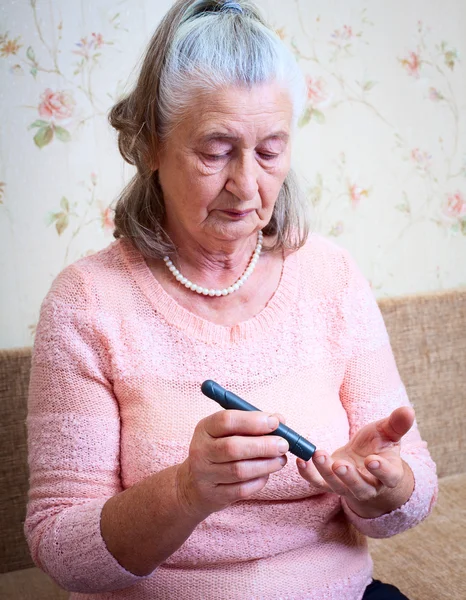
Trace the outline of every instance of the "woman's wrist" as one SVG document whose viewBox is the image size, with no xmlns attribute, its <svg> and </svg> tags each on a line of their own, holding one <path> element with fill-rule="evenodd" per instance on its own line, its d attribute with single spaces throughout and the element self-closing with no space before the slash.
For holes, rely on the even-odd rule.
<svg viewBox="0 0 466 600">
<path fill-rule="evenodd" d="M 187 460 L 176 466 L 175 485 L 177 501 L 180 510 L 187 520 L 191 520 L 197 525 L 208 517 L 213 512 L 203 505 L 195 491 L 195 487 L 192 482 Z"/>
<path fill-rule="evenodd" d="M 414 490 L 414 475 L 409 465 L 403 460 L 404 475 L 399 485 L 394 489 L 387 488 L 378 496 L 372 500 L 362 502 L 355 499 L 345 498 L 347 506 L 356 514 L 362 518 L 370 519 L 379 517 L 389 513 L 403 506 L 410 498 Z"/>
<path fill-rule="evenodd" d="M 169 557 L 186 541 L 197 526 L 203 519 L 199 511 L 192 510 L 178 490 L 179 480 L 178 470 L 181 465 L 175 465 L 152 475 L 108 500 L 103 507 L 101 517 L 101 533 L 108 550 L 124 569 L 138 576 L 144 576 L 149 574 Z"/>
</svg>

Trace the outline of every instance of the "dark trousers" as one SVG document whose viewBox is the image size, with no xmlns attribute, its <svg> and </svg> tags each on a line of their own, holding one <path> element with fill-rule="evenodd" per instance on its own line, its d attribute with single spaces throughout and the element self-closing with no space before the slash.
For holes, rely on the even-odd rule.
<svg viewBox="0 0 466 600">
<path fill-rule="evenodd" d="M 405 595 L 400 592 L 398 588 L 390 584 L 382 583 L 381 581 L 373 579 L 371 583 L 366 589 L 362 600 L 409 600 Z"/>
</svg>

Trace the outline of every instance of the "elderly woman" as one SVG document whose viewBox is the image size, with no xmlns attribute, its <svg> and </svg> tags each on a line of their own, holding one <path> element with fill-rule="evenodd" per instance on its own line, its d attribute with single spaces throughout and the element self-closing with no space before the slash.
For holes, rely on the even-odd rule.
<svg viewBox="0 0 466 600">
<path fill-rule="evenodd" d="M 120 151 L 138 170 L 117 204 L 115 241 L 104 250 L 70 265 L 57 277 L 43 304 L 34 352 L 28 419 L 31 485 L 25 529 L 35 563 L 78 599 L 323 599 L 404 598 L 394 587 L 374 582 L 366 537 L 388 537 L 414 526 L 427 516 L 436 498 L 436 469 L 414 423 L 414 413 L 399 377 L 384 324 L 371 290 L 347 252 L 308 230 L 304 207 L 290 170 L 291 141 L 305 93 L 303 79 L 291 54 L 263 21 L 253 3 L 206 0 L 179 0 L 169 11 L 152 38 L 134 91 L 114 107 L 109 118 L 119 133 Z M 203 380 L 212 378 L 265 412 L 222 410 L 200 392 Z M 318 447 L 311 461 L 287 461 L 288 442 L 272 433 L 283 419 Z"/>
</svg>

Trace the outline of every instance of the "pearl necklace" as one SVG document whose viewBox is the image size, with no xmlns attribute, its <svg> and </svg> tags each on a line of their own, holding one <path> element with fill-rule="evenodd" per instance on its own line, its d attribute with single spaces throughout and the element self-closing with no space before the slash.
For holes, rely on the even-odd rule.
<svg viewBox="0 0 466 600">
<path fill-rule="evenodd" d="M 257 243 L 248 265 L 242 276 L 231 286 L 222 290 L 210 289 L 194 284 L 180 273 L 168 256 L 165 256 L 163 260 L 168 268 L 175 278 L 178 281 L 188 289 L 206 296 L 226 296 L 238 290 L 243 285 L 253 272 L 259 259 L 262 247 L 263 235 L 259 230 Z"/>
</svg>

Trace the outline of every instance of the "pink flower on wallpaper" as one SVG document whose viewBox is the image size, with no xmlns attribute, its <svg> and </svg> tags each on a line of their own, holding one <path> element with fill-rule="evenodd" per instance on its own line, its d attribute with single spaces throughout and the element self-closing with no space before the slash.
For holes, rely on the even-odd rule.
<svg viewBox="0 0 466 600">
<path fill-rule="evenodd" d="M 115 227 L 114 218 L 114 210 L 110 207 L 106 207 L 100 206 L 101 220 L 101 225 L 104 232 L 113 233 Z"/>
<path fill-rule="evenodd" d="M 42 148 L 49 144 L 56 138 L 62 142 L 69 142 L 71 139 L 71 134 L 64 126 L 73 114 L 76 103 L 71 93 L 67 91 L 53 91 L 48 87 L 41 96 L 41 101 L 38 106 L 38 111 L 41 119 L 36 119 L 29 127 L 29 129 L 37 129 L 33 139 L 38 148 Z M 56 124 L 60 121 L 60 125 Z"/>
<path fill-rule="evenodd" d="M 353 208 L 357 208 L 363 196 L 364 197 L 368 197 L 369 193 L 369 190 L 360 186 L 355 183 L 348 185 L 348 191 L 350 199 L 351 204 Z"/>
<path fill-rule="evenodd" d="M 420 76 L 420 69 L 422 62 L 418 53 L 414 52 L 410 52 L 407 58 L 401 59 L 401 63 L 406 70 L 409 75 L 419 79 Z"/>
<path fill-rule="evenodd" d="M 78 47 L 78 50 L 73 50 L 72 52 L 88 60 L 92 57 L 96 58 L 96 50 L 98 50 L 105 44 L 112 44 L 112 42 L 105 42 L 101 33 L 92 33 L 89 39 L 87 36 L 83 38 L 75 45 Z"/>
<path fill-rule="evenodd" d="M 411 159 L 415 162 L 418 169 L 427 172 L 431 168 L 432 164 L 432 156 L 426 152 L 421 151 L 419 148 L 416 148 L 411 151 Z"/>
<path fill-rule="evenodd" d="M 331 94 L 326 91 L 326 86 L 325 81 L 321 78 L 313 78 L 307 75 L 307 85 L 308 99 L 312 107 L 322 107 L 326 105 L 330 102 L 331 98 Z"/>
<path fill-rule="evenodd" d="M 444 99 L 444 97 L 441 93 L 440 91 L 433 87 L 429 87 L 429 98 L 431 101 L 438 102 Z"/>
<path fill-rule="evenodd" d="M 345 24 L 341 30 L 335 30 L 331 35 L 332 38 L 338 42 L 345 42 L 351 40 L 355 35 L 353 32 L 352 27 Z"/>
<path fill-rule="evenodd" d="M 93 33 L 91 34 L 91 38 L 93 42 L 95 47 L 97 48 L 101 47 L 104 43 L 103 37 L 102 34 L 98 33 L 99 34 Z"/>
<path fill-rule="evenodd" d="M 48 120 L 58 120 L 58 121 L 70 118 L 72 116 L 76 103 L 71 93 L 66 91 L 53 92 L 50 88 L 47 88 L 41 97 L 42 102 L 40 103 L 38 108 L 40 116 Z"/>
<path fill-rule="evenodd" d="M 447 217 L 455 220 L 459 220 L 466 216 L 466 201 L 461 192 L 457 191 L 456 193 L 449 195 L 443 209 L 444 213 Z"/>
</svg>

